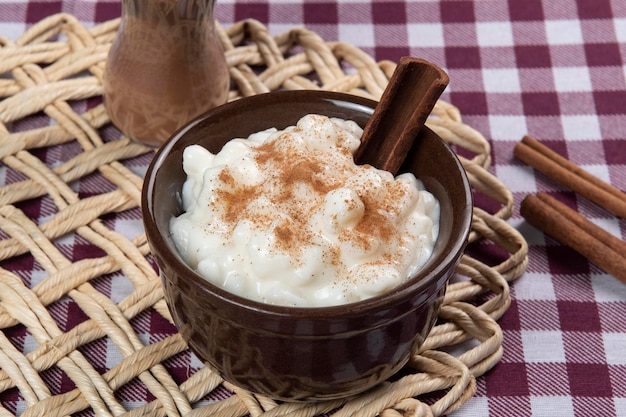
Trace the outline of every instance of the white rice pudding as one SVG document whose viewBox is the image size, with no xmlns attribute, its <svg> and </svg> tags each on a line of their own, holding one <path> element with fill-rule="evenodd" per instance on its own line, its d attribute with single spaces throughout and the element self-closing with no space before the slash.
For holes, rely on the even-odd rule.
<svg viewBox="0 0 626 417">
<path fill-rule="evenodd" d="M 279 131 L 273 128 L 253 134 L 246 139 L 232 139 L 215 155 L 199 145 L 191 145 L 184 150 L 183 167 L 188 177 L 182 191 L 183 214 L 171 220 L 170 230 L 178 250 L 187 263 L 207 280 L 235 294 L 269 304 L 303 307 L 318 307 L 344 304 L 361 300 L 388 292 L 415 274 L 430 257 L 439 231 L 439 203 L 412 174 L 393 175 L 368 165 L 356 166 L 352 155 L 360 144 L 362 130 L 355 122 L 308 114 L 295 125 Z"/>
</svg>

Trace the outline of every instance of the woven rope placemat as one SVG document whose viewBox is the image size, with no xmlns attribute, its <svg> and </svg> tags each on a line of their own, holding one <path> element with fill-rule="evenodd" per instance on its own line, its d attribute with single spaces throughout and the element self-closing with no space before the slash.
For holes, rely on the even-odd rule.
<svg viewBox="0 0 626 417">
<path fill-rule="evenodd" d="M 58 14 L 37 23 L 15 42 L 0 37 L 0 179 L 0 314 L 0 416 L 122 415 L 127 416 L 313 416 L 322 414 L 338 416 L 439 416 L 458 408 L 476 392 L 476 380 L 495 365 L 502 356 L 502 332 L 497 321 L 510 305 L 509 282 L 521 275 L 527 263 L 527 245 L 521 235 L 507 223 L 513 209 L 512 193 L 489 172 L 490 148 L 482 134 L 462 123 L 458 109 L 440 100 L 427 124 L 458 151 L 477 195 L 469 248 L 445 297 L 439 319 L 420 352 L 416 351 L 400 375 L 361 395 L 341 400 L 316 403 L 281 403 L 234 388 L 197 361 L 173 326 L 140 224 L 140 197 L 142 175 L 154 151 L 123 137 L 110 124 L 101 100 L 104 63 L 119 23 L 118 19 L 88 29 L 70 15 Z M 326 42 L 309 30 L 299 27 L 272 38 L 261 23 L 249 19 L 219 30 L 236 87 L 229 99 L 280 89 L 323 89 L 341 91 L 377 99 L 382 93 L 396 64 L 376 61 L 359 49 L 346 43 Z M 173 331 L 155 334 L 149 327 L 156 322 Z"/>
</svg>

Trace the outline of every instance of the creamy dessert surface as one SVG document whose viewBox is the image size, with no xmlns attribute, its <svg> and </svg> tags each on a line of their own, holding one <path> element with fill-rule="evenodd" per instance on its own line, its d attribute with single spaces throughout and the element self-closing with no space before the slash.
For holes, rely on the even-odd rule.
<svg viewBox="0 0 626 417">
<path fill-rule="evenodd" d="M 199 145 L 191 145 L 183 151 L 183 167 L 187 177 L 182 193 L 183 214 L 171 220 L 170 229 L 178 251 L 188 264 L 207 280 L 235 294 L 269 304 L 305 307 L 331 306 L 354 302 L 387 292 L 415 274 L 430 257 L 439 231 L 439 203 L 412 174 L 393 175 L 367 165 L 355 166 L 352 154 L 359 147 L 362 130 L 355 122 L 311 114 L 304 117 L 295 125 L 280 131 L 273 128 L 230 141 L 215 155 Z"/>
</svg>

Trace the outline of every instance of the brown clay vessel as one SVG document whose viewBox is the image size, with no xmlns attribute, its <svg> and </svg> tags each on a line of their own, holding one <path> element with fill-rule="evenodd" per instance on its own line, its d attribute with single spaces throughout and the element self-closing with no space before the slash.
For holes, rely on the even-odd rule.
<svg viewBox="0 0 626 417">
<path fill-rule="evenodd" d="M 303 115 L 313 113 L 353 120 L 364 127 L 377 102 L 346 94 L 317 91 L 286 91 L 269 93 L 241 99 L 213 109 L 175 133 L 158 151 L 146 175 L 142 202 L 145 230 L 163 281 L 166 299 L 176 324 L 192 350 L 231 383 L 257 393 L 281 400 L 318 400 L 342 397 L 362 392 L 389 378 L 404 366 L 412 352 L 420 347 L 436 320 L 448 280 L 454 272 L 465 247 L 472 216 L 472 194 L 466 175 L 458 159 L 449 146 L 427 127 L 422 128 L 399 172 L 413 172 L 439 200 L 441 205 L 440 233 L 432 256 L 423 269 L 406 283 L 387 294 L 344 306 L 312 308 L 298 308 L 267 305 L 240 297 L 215 286 L 190 269 L 177 253 L 169 232 L 169 220 L 181 213 L 180 198 L 185 175 L 182 168 L 182 152 L 190 144 L 200 144 L 215 153 L 231 138 L 246 137 L 250 134 L 271 127 L 281 129 L 293 124 Z"/>
</svg>

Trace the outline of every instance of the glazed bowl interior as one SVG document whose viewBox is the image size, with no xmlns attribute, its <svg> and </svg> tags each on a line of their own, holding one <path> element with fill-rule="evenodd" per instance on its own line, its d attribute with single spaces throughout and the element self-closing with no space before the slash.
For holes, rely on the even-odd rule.
<svg viewBox="0 0 626 417">
<path fill-rule="evenodd" d="M 165 286 L 168 303 L 179 328 L 199 356 L 221 371 L 223 359 L 216 359 L 215 347 L 206 347 L 211 341 L 198 342 L 192 314 L 179 311 L 180 297 L 186 297 L 186 305 L 193 304 L 196 312 L 210 321 L 217 314 L 232 327 L 238 329 L 255 320 L 256 333 L 276 332 L 280 338 L 306 340 L 318 337 L 331 337 L 334 331 L 346 334 L 360 330 L 350 327 L 381 328 L 385 322 L 403 320 L 417 311 L 412 306 L 428 302 L 428 317 L 419 332 L 427 333 L 433 325 L 446 283 L 456 266 L 465 247 L 471 223 L 472 203 L 471 190 L 463 168 L 450 147 L 428 128 L 422 130 L 399 172 L 412 172 L 439 201 L 441 207 L 439 235 L 431 258 L 417 275 L 389 293 L 345 306 L 303 308 L 268 305 L 232 294 L 212 284 L 190 269 L 179 255 L 169 232 L 170 219 L 181 214 L 181 192 L 186 176 L 182 168 L 182 151 L 191 144 L 199 144 L 216 154 L 231 138 L 244 138 L 255 132 L 272 127 L 282 129 L 294 124 L 304 115 L 314 113 L 351 120 L 364 127 L 377 104 L 373 101 L 348 94 L 315 91 L 283 91 L 253 96 L 221 106 L 200 117 L 174 134 L 157 153 L 146 174 L 142 205 L 146 233 Z M 350 384 L 333 387 L 333 378 L 322 377 L 310 385 L 320 392 L 319 398 L 329 398 L 351 394 L 368 387 L 351 377 Z M 288 392 L 275 393 L 267 384 L 248 385 L 234 375 L 226 375 L 226 379 L 252 390 L 278 398 L 318 398 L 315 394 Z M 381 379 L 396 371 L 407 360 L 408 352 L 392 355 L 397 363 L 384 365 L 390 369 L 380 374 Z M 406 337 L 405 352 L 423 341 L 424 333 L 417 343 L 413 334 Z M 288 369 L 282 373 L 297 379 Z M 326 380 L 331 387 L 326 392 L 323 387 Z M 268 351 L 277 350 L 268 341 Z M 263 361 L 269 353 L 258 353 Z M 263 350 L 264 341 L 260 340 L 258 350 Z"/>
</svg>

